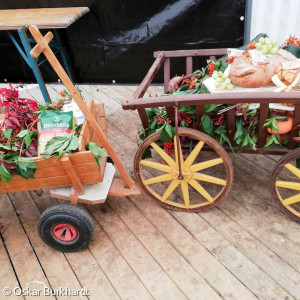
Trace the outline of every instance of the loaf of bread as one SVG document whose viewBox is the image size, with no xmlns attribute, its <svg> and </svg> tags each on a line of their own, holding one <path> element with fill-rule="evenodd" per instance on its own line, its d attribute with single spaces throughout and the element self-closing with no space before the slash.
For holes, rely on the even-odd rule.
<svg viewBox="0 0 300 300">
<path fill-rule="evenodd" d="M 266 86 L 270 85 L 274 85 L 271 79 L 273 75 L 275 75 L 277 69 L 282 62 L 289 61 L 296 59 L 294 55 L 285 50 L 281 49 L 274 55 L 270 54 L 264 55 L 260 50 L 255 49 L 244 52 L 241 56 L 235 58 L 234 62 L 231 65 L 229 73 L 229 77 L 232 83 L 237 86 L 251 88 Z"/>
</svg>

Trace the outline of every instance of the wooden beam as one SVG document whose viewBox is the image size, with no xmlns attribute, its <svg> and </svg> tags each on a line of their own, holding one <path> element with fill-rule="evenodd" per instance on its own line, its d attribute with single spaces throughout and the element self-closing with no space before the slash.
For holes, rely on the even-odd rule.
<svg viewBox="0 0 300 300">
<path fill-rule="evenodd" d="M 94 131 L 98 138 L 102 143 L 105 149 L 114 162 L 116 167 L 119 171 L 124 179 L 127 185 L 131 188 L 136 188 L 136 184 L 130 176 L 124 167 L 121 161 L 115 152 L 112 146 L 93 115 L 89 110 L 86 104 L 61 65 L 52 51 L 48 44 L 43 50 L 44 54 L 64 85 L 71 95 L 86 118 L 89 122 L 91 127 Z M 42 41 L 44 40 L 42 35 L 36 26 L 30 26 L 29 30 L 38 45 Z"/>
<path fill-rule="evenodd" d="M 213 55 L 218 56 L 222 56 L 227 54 L 227 48 L 221 48 L 219 49 L 205 49 L 185 50 L 180 50 L 168 51 L 164 51 L 165 56 L 166 58 L 171 57 L 183 57 L 202 56 L 209 56 Z M 158 51 L 154 52 L 154 58 L 158 57 L 161 52 L 162 51 Z"/>
<path fill-rule="evenodd" d="M 156 59 L 146 75 L 141 83 L 133 95 L 133 98 L 142 98 L 150 85 L 153 79 L 164 62 L 164 56 L 165 56 L 164 52 L 159 52 Z"/>
<path fill-rule="evenodd" d="M 76 172 L 70 160 L 69 155 L 65 154 L 61 159 L 61 162 L 66 172 L 70 178 L 72 183 L 72 185 L 77 193 L 79 194 L 83 194 L 84 193 L 84 189 Z M 75 201 L 76 196 L 74 192 L 71 198 L 71 201 Z"/>
</svg>

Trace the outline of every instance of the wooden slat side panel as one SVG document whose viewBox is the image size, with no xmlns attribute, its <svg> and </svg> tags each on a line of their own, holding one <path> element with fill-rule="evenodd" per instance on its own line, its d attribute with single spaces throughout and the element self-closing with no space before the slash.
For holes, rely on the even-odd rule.
<svg viewBox="0 0 300 300">
<path fill-rule="evenodd" d="M 201 119 L 204 113 L 204 109 L 203 105 L 197 105 L 195 106 L 196 110 L 196 128 L 199 130 L 201 130 Z"/>
<path fill-rule="evenodd" d="M 292 137 L 300 136 L 299 135 L 299 129 L 295 129 L 291 131 L 290 136 L 288 147 L 288 149 L 293 149 L 297 148 L 298 144 L 297 142 L 292 139 Z M 295 104 L 294 118 L 293 127 L 294 129 L 299 123 L 300 125 L 300 106 L 299 104 Z"/>
<path fill-rule="evenodd" d="M 261 103 L 260 106 L 260 113 L 259 122 L 258 141 L 258 145 L 257 143 L 258 148 L 262 148 L 266 143 L 267 132 L 267 128 L 265 127 L 264 126 L 265 121 L 268 117 L 269 111 L 269 104 L 263 103 Z"/>
<path fill-rule="evenodd" d="M 235 108 L 231 109 L 227 112 L 227 127 L 228 137 L 232 145 L 234 144 L 235 128 Z"/>
<path fill-rule="evenodd" d="M 160 51 L 156 59 L 152 65 L 148 72 L 141 83 L 137 89 L 134 93 L 132 98 L 142 98 L 147 90 L 158 71 L 164 62 L 164 52 Z"/>
<path fill-rule="evenodd" d="M 146 97 L 141 99 L 137 99 L 127 100 L 122 103 L 122 108 L 126 110 L 127 109 L 138 109 L 156 107 L 165 107 L 177 105 L 181 106 L 182 105 L 217 104 L 226 104 L 249 103 L 261 103 L 265 104 L 274 103 L 295 103 L 299 102 L 300 96 L 300 92 L 288 93 L 260 92 L 246 92 L 248 93 L 236 91 L 230 92 L 207 94 L 200 94 L 178 95 L 163 96 L 153 97 Z"/>
<path fill-rule="evenodd" d="M 71 161 L 73 165 L 89 163 L 91 163 L 95 162 L 95 159 L 91 151 L 81 151 L 83 152 L 79 152 L 73 153 L 70 157 Z M 43 159 L 39 157 L 38 156 L 35 160 L 39 168 L 42 167 L 46 168 L 47 167 L 56 167 L 61 166 L 61 162 L 60 159 L 56 159 L 55 157 L 47 158 L 48 159 Z"/>
<path fill-rule="evenodd" d="M 149 122 L 145 109 L 138 109 L 138 113 L 142 123 L 144 129 L 147 134 L 147 132 L 149 126 Z"/>
<path fill-rule="evenodd" d="M 104 133 L 107 138 L 107 130 L 106 121 L 104 105 L 103 103 L 98 103 L 96 104 L 95 105 L 95 113 L 97 121 Z M 100 142 L 96 136 L 96 139 L 98 146 L 102 147 L 103 146 L 101 142 L 101 140 Z"/>
<path fill-rule="evenodd" d="M 85 123 L 83 123 L 78 141 L 79 143 L 79 151 L 85 151 L 86 149 L 85 150 L 86 143 L 90 141 L 91 137 L 91 131 L 88 120 L 86 118 L 84 122 Z M 93 115 L 95 116 L 95 105 L 93 100 L 91 100 L 88 105 L 88 108 Z"/>
<path fill-rule="evenodd" d="M 34 173 L 34 178 L 43 178 L 59 176 L 63 176 L 67 175 L 65 169 L 61 166 L 58 167 L 41 168 L 37 168 L 35 174 Z M 94 162 L 92 163 L 83 164 L 79 165 L 75 165 L 73 166 L 77 174 L 84 174 L 94 172 L 98 172 L 99 168 L 98 163 Z M 24 178 L 20 176 L 16 175 L 14 175 L 12 181 L 24 180 Z"/>
<path fill-rule="evenodd" d="M 175 123 L 175 111 L 173 107 L 167 107 L 166 110 L 168 117 L 171 121 L 171 123 L 174 127 Z"/>
<path fill-rule="evenodd" d="M 192 74 L 193 72 L 193 58 L 191 57 L 187 57 L 186 60 L 186 74 Z"/>
<path fill-rule="evenodd" d="M 168 58 L 166 58 L 164 62 L 164 89 L 167 90 L 168 88 L 168 84 L 170 80 L 170 59 Z"/>
<path fill-rule="evenodd" d="M 9 183 L 9 184 L 5 183 L 2 181 L 0 185 L 0 194 L 4 193 L 33 190 L 53 188 L 57 187 L 70 186 L 72 185 L 70 177 L 68 175 L 64 176 L 60 176 L 45 178 L 22 180 L 18 181 L 14 181 L 13 184 Z M 94 173 L 81 174 L 78 176 L 82 184 L 94 184 L 102 182 L 102 177 L 99 172 L 92 172 Z"/>
<path fill-rule="evenodd" d="M 168 51 L 164 51 L 165 57 L 178 57 L 197 56 L 208 56 L 215 55 L 222 56 L 227 54 L 227 48 L 222 48 L 218 49 L 205 49 L 185 50 L 180 50 Z M 160 53 L 160 51 L 156 51 L 158 52 L 154 52 L 154 57 L 158 57 L 158 56 Z"/>
</svg>

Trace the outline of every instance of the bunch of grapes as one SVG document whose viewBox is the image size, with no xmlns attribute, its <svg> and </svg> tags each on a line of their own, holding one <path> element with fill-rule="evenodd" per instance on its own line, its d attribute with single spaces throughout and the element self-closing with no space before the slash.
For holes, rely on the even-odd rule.
<svg viewBox="0 0 300 300">
<path fill-rule="evenodd" d="M 219 71 L 214 71 L 212 75 L 212 79 L 213 77 L 215 81 L 215 84 L 216 88 L 228 89 L 231 90 L 235 88 L 235 85 L 233 85 L 228 77 L 228 75 L 225 75 L 223 72 Z"/>
<path fill-rule="evenodd" d="M 255 43 L 256 49 L 261 50 L 263 54 L 273 54 L 273 55 L 277 53 L 279 49 L 279 47 L 276 40 L 272 40 L 272 41 L 268 38 L 264 38 L 262 36 L 256 44 Z"/>
</svg>

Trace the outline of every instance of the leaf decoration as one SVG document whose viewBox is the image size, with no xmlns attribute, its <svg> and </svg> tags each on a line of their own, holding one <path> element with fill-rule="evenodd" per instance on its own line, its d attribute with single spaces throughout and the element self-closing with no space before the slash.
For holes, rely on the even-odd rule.
<svg viewBox="0 0 300 300">
<path fill-rule="evenodd" d="M 203 114 L 202 119 L 201 117 L 201 122 L 203 130 L 207 133 L 211 135 L 212 135 L 213 122 L 212 121 L 208 116 L 207 114 Z"/>
<path fill-rule="evenodd" d="M 91 151 L 93 154 L 100 168 L 102 164 L 102 162 L 101 157 L 105 156 L 109 156 L 105 150 L 97 145 L 96 143 L 92 142 L 88 142 L 86 145 L 86 149 Z"/>
<path fill-rule="evenodd" d="M 49 157 L 56 154 L 56 158 L 58 158 L 64 154 L 67 153 L 71 153 L 76 150 L 78 149 L 78 139 L 76 135 L 73 133 L 71 133 L 65 136 L 58 136 L 53 138 L 47 142 L 44 152 L 43 151 L 42 156 L 47 157 Z"/>
<path fill-rule="evenodd" d="M 4 165 L 4 163 L 1 163 L 0 170 L 0 174 L 2 179 L 7 183 L 9 183 L 11 181 L 12 177 L 12 175 Z"/>
</svg>

